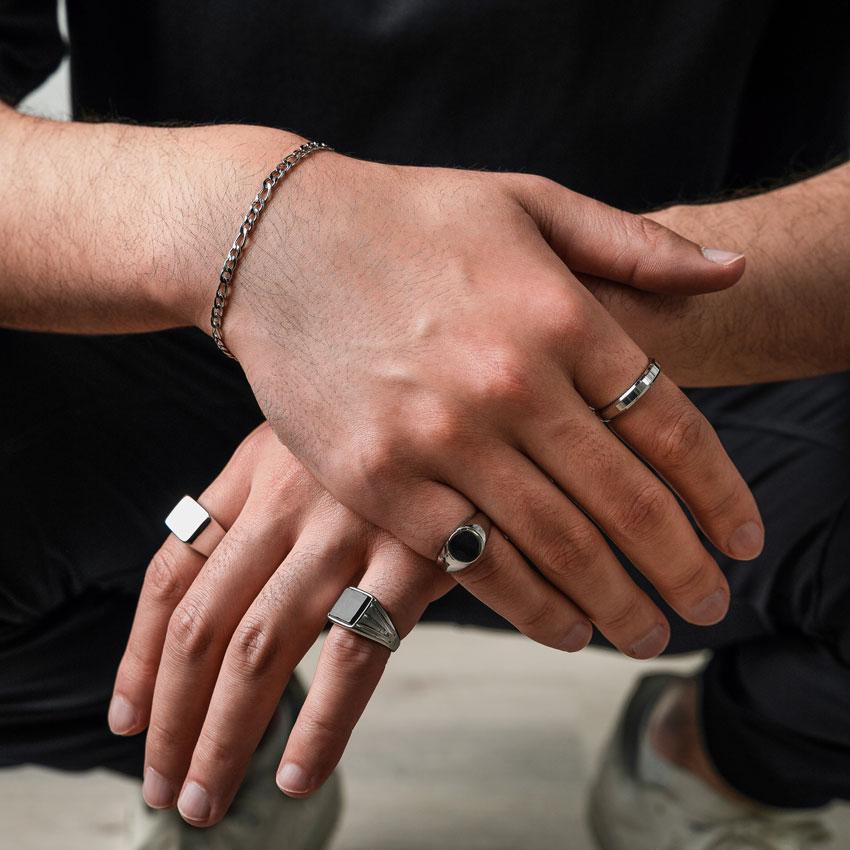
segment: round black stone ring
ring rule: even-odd
[[[460,572],[475,563],[483,555],[491,525],[490,520],[483,514],[478,512],[463,524],[457,527],[448,537],[437,559],[437,563],[448,573]]]

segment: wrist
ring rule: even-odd
[[[304,138],[290,132],[255,126],[230,125],[194,128],[176,131],[180,165],[177,174],[164,175],[170,184],[164,188],[164,194],[169,200],[173,213],[169,216],[176,230],[154,253],[157,272],[151,278],[152,298],[171,314],[175,325],[194,325],[210,335],[210,315],[221,269],[248,207],[271,169],[288,153],[304,142]],[[163,228],[160,220],[154,223],[154,232]]]

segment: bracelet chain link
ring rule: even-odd
[[[210,319],[212,337],[221,352],[232,359],[236,359],[224,342],[222,330],[224,314],[231,288],[234,272],[250,235],[277,184],[301,161],[312,153],[319,150],[334,150],[329,145],[315,140],[303,144],[283,158],[266,178],[244,217],[238,233],[224,261],[214,299]]]

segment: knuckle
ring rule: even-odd
[[[694,599],[701,597],[709,575],[714,572],[714,568],[710,567],[704,562],[691,564],[667,576],[664,583],[664,593],[679,600]]]
[[[212,644],[214,639],[214,631],[209,613],[200,601],[193,599],[184,599],[177,607],[169,621],[167,633],[167,647],[181,659],[191,660],[203,656]]]
[[[525,404],[534,394],[535,381],[527,359],[514,349],[503,349],[492,352],[479,360],[478,368],[469,375],[469,391],[473,401],[482,406],[513,406]]]
[[[365,479],[373,481],[380,480],[386,480],[394,478],[397,470],[398,462],[398,452],[393,440],[382,436],[371,440],[368,445],[360,454],[360,473]]]
[[[532,173],[514,172],[515,176],[525,184],[525,188],[533,192],[544,193],[558,191],[563,191],[563,187],[553,179],[537,173]]]
[[[634,590],[622,599],[612,603],[593,619],[607,633],[615,634],[630,633],[635,630],[635,625],[643,621],[642,615],[643,605],[640,593],[635,586]]]
[[[280,656],[281,644],[279,636],[268,623],[258,620],[241,623],[232,639],[230,649],[230,659],[236,670],[243,679],[252,680],[262,679],[275,670]]]
[[[670,508],[669,494],[665,491],[659,483],[653,482],[642,486],[633,493],[616,521],[621,531],[630,539],[642,541],[654,538],[664,524]]]
[[[446,407],[434,410],[430,410],[419,417],[418,423],[415,427],[421,447],[425,452],[442,455],[455,450],[463,443],[466,437],[462,418],[458,413]]]
[[[144,585],[146,592],[153,601],[160,604],[172,604],[181,598],[187,589],[187,584],[180,569],[178,558],[168,545],[161,547],[154,556],[148,566],[145,574]]]
[[[343,503],[367,506],[369,511],[382,512],[391,507],[396,483],[409,466],[411,444],[407,441],[408,452],[401,452],[398,448],[399,441],[391,434],[370,430],[362,432],[344,445],[331,450],[327,465],[332,469],[346,470],[346,474],[333,481],[333,494]]]
[[[709,427],[702,414],[690,405],[686,405],[673,419],[667,427],[661,429],[656,448],[656,457],[668,467],[677,468],[685,468],[694,461],[699,451],[707,441]]]
[[[643,215],[632,215],[627,217],[627,221],[632,233],[651,253],[661,249],[667,241],[669,232],[663,225]]]
[[[592,342],[592,322],[588,315],[588,308],[568,292],[564,292],[547,311],[547,322],[555,343],[562,347],[566,345],[574,349],[580,349]]]
[[[154,658],[149,655],[139,646],[135,640],[131,639],[128,643],[118,671],[118,677],[129,686],[133,688],[147,682],[153,682],[156,678],[158,671],[158,658]]]
[[[743,503],[742,494],[742,487],[737,480],[720,486],[707,486],[704,493],[700,494],[700,499],[698,503],[694,502],[694,507],[698,507],[701,523],[711,525],[734,520],[737,515],[737,510]]]
[[[629,281],[637,283],[657,261],[656,254],[664,245],[667,235],[666,229],[658,223],[641,215],[623,214],[617,216],[615,220],[621,224],[626,239],[623,243],[616,259],[616,264],[620,266],[620,275]],[[639,246],[637,251],[634,246]]]
[[[599,540],[590,527],[577,524],[562,535],[555,538],[544,547],[543,556],[544,562],[558,574],[581,582],[592,581],[599,552]]]
[[[529,213],[533,214],[538,225],[544,233],[549,233],[551,229],[549,202],[552,197],[557,197],[559,192],[567,191],[554,180],[537,173],[517,172],[505,172],[497,177],[509,191],[510,195],[522,205]]]
[[[551,598],[547,597],[532,608],[519,617],[515,624],[522,633],[534,640],[540,641],[551,636],[553,624],[556,622],[557,608],[555,601]]]
[[[202,782],[212,774],[216,776],[239,774],[236,769],[239,765],[240,758],[232,744],[226,744],[213,735],[208,729],[203,728],[200,733],[196,744],[194,758],[202,766],[200,774],[193,770],[193,774],[196,779]]]
[[[180,751],[187,743],[186,735],[181,735],[177,729],[170,727],[158,719],[152,718],[146,737],[146,749],[147,759],[156,766],[170,760],[174,753]]]
[[[299,717],[299,724],[305,738],[311,742],[311,751],[317,759],[327,754],[328,749],[335,746],[335,742],[340,741],[348,733],[341,722],[334,717],[319,711],[307,711],[303,710]]]

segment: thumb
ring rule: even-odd
[[[652,219],[620,210],[565,188],[545,178],[523,176],[517,199],[536,222],[543,236],[571,271],[595,276],[656,293],[686,295],[722,290],[735,284],[743,274],[745,265],[744,255],[733,251],[702,247]]]

